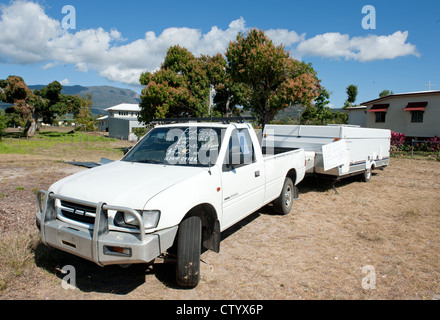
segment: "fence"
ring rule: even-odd
[[[421,140],[413,139],[410,141],[392,141],[391,146],[391,156],[400,156],[411,157],[411,159],[423,157],[424,158],[434,158],[438,161],[440,161],[440,140],[436,138],[429,140]]]

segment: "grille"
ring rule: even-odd
[[[94,224],[96,213],[96,208],[82,205],[66,201],[61,201],[61,205],[60,210],[62,215],[66,218],[73,220],[90,224]]]

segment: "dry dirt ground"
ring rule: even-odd
[[[96,299],[290,299],[440,299],[440,162],[391,158],[390,166],[383,171],[377,171],[369,183],[360,182],[358,178],[351,178],[336,184],[336,192],[328,182],[307,179],[299,185],[300,197],[289,216],[272,215],[270,208],[263,208],[224,233],[219,255],[208,250],[202,254],[201,281],[195,289],[183,290],[174,284],[174,268],[172,264],[135,265],[125,269],[118,266],[101,268],[89,262],[41,245],[35,225],[35,190],[46,189],[55,181],[74,172],[85,169],[40,156],[0,155],[0,251],[0,299],[65,299],[69,300]],[[74,266],[76,274],[76,289],[63,289],[63,267],[67,265]]]

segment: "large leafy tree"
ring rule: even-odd
[[[3,91],[0,96],[0,100],[4,102],[13,104],[13,107],[9,108],[8,113],[15,113],[21,116],[21,117],[26,124],[25,132],[28,136],[32,135],[35,131],[37,125],[37,121],[35,121],[36,116],[34,113],[34,105],[40,101],[27,86],[23,79],[18,76],[9,76],[7,79],[2,81],[1,84]]]
[[[207,71],[204,67],[202,59],[196,57],[186,49],[179,46],[173,46],[168,49],[166,57],[159,70],[153,73],[147,72],[143,73],[140,78],[140,83],[146,86],[142,91],[140,107],[141,109],[139,120],[147,123],[156,118],[190,117],[189,116],[199,117],[208,115],[209,104],[210,82],[207,75]]]
[[[8,103],[12,103],[14,106],[9,108],[8,112],[13,118],[17,119],[17,117],[21,118],[21,121],[25,123],[25,128],[24,133],[28,136],[33,136],[38,127],[38,121],[41,117],[45,123],[51,124],[56,117],[64,115],[68,112],[77,113],[81,105],[81,101],[77,98],[67,95],[61,94],[62,86],[58,81],[54,81],[40,90],[33,91],[28,88],[23,78],[16,76],[10,76],[5,80],[1,80],[0,85],[2,88],[2,92],[0,96],[0,100]]]
[[[61,94],[63,87],[58,81],[54,81],[48,85],[40,90],[35,90],[34,94],[41,98],[36,100],[34,107],[34,112],[39,119],[41,117],[44,123],[52,124],[57,116],[61,116],[69,112],[76,112],[79,106],[75,103],[69,103],[70,99],[67,95]]]
[[[298,104],[309,106],[314,98],[318,96],[320,89],[319,81],[311,65],[292,58],[282,45],[276,46],[262,30],[252,29],[247,34],[239,33],[235,41],[230,43],[226,53],[228,71],[233,81],[243,84],[248,88],[246,102],[243,106],[251,111],[263,127],[273,119],[278,112],[292,105]]]
[[[241,83],[235,82],[232,80],[231,76],[227,71],[227,62],[224,56],[220,54],[211,57],[209,56],[202,56],[201,58],[204,63],[204,68],[205,68],[211,85],[215,92],[213,101],[214,107],[214,112],[223,116],[239,115],[241,112],[240,106],[242,106],[246,103],[247,87]]]

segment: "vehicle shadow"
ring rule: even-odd
[[[108,293],[118,295],[127,295],[144,284],[149,277],[153,276],[168,288],[185,290],[187,289],[178,285],[175,278],[175,264],[171,261],[148,264],[134,264],[126,267],[122,267],[118,265],[113,265],[101,267],[92,262],[54,248],[48,247],[40,242],[37,246],[34,252],[34,259],[37,266],[58,277],[62,286],[63,280],[83,292]],[[73,268],[75,275],[69,274]],[[73,277],[75,283],[70,283]]]
[[[44,245],[40,242],[35,249],[34,254],[35,262],[37,266],[58,277],[61,285],[62,280],[67,281],[73,277],[62,270],[67,266],[72,266],[75,271],[75,287],[84,292],[110,293],[117,295],[126,295],[145,283],[146,277],[154,276],[164,285],[169,288],[175,289],[186,290],[178,285],[175,280],[175,264],[167,262],[163,263],[147,264],[136,264],[126,268],[122,268],[116,265],[111,266],[101,267],[92,262]],[[359,176],[352,176],[336,182],[331,180],[313,177],[306,177],[298,186],[300,196],[309,192],[325,192],[333,188],[337,194],[337,188],[360,180]],[[226,230],[222,232],[221,237],[222,242],[263,215],[278,215],[269,204],[241,220]],[[202,253],[207,250],[202,250]]]
[[[61,285],[63,280],[69,284],[74,286],[81,291],[86,292],[109,293],[120,295],[125,295],[131,292],[138,287],[145,283],[145,278],[151,271],[148,265],[145,264],[133,265],[126,269],[116,265],[112,266],[101,267],[89,261],[39,243],[34,252],[34,258],[37,266],[58,277]],[[75,274],[71,274],[73,268]]]
[[[342,187],[354,183],[359,182],[363,179],[361,175],[355,175],[336,180],[331,178],[327,178],[324,176],[307,176],[297,185],[299,192],[300,196],[309,192],[326,192],[332,189],[337,193],[338,187]],[[374,172],[372,172],[372,176],[375,176],[377,174]]]

